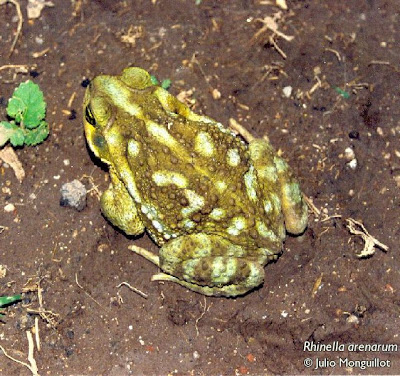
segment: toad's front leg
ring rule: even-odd
[[[108,189],[101,195],[101,208],[104,215],[113,225],[123,230],[127,235],[138,235],[144,232],[144,225],[139,217],[135,203],[132,199],[124,184],[118,177],[114,169],[111,166],[110,171],[111,183]]]

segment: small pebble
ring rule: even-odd
[[[84,185],[78,180],[72,180],[74,181],[63,184],[60,190],[61,196],[60,202],[60,206],[69,206],[74,208],[79,211],[83,210],[86,205],[86,201],[87,191]]]
[[[353,170],[355,170],[357,167],[358,163],[356,158],[353,159],[349,162],[346,164]]]
[[[360,323],[359,322],[359,321],[358,317],[352,314],[353,315],[348,316],[348,318],[346,320],[347,323],[356,324]]]
[[[40,45],[42,45],[44,43],[44,39],[42,37],[38,36],[35,37],[35,42]]]
[[[348,162],[349,161],[350,161],[354,159],[355,158],[355,154],[354,150],[350,147],[347,147],[345,150],[344,154]]]
[[[4,210],[4,211],[9,213],[14,211],[15,209],[15,208],[14,204],[8,203],[10,204],[5,205]]]
[[[358,140],[360,139],[360,135],[358,131],[354,130],[353,129],[350,133],[349,131],[349,138]]]
[[[215,99],[216,100],[221,98],[221,94],[219,90],[217,89],[213,89],[212,93],[213,99]]]
[[[286,98],[289,98],[291,96],[293,88],[291,86],[287,86],[283,88],[283,93]]]

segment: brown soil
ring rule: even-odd
[[[0,296],[20,293],[28,283],[33,291],[25,294],[23,302],[8,307],[0,325],[0,343],[13,357],[26,361],[28,352],[27,332],[39,316],[41,351],[34,350],[40,375],[149,375],[393,374],[400,374],[398,351],[352,351],[348,344],[400,344],[399,332],[400,278],[397,240],[400,234],[400,113],[399,108],[400,4],[397,0],[288,1],[288,12],[256,0],[204,0],[197,6],[195,0],[53,1],[56,6],[45,8],[38,20],[26,21],[26,0],[20,0],[25,21],[14,52],[7,57],[17,28],[16,9],[12,3],[0,4],[0,64],[28,64],[31,75],[16,74],[13,68],[0,70],[1,120],[6,118],[5,108],[15,86],[29,78],[40,85],[46,97],[51,134],[42,145],[15,150],[28,175],[20,185],[11,168],[1,165],[0,225],[4,228],[0,235],[0,264],[6,267],[6,275],[0,279]],[[193,88],[194,109],[227,124],[231,116],[258,137],[266,133],[297,173],[303,189],[320,213],[310,211],[309,227],[304,236],[287,238],[281,259],[266,267],[266,281],[261,288],[237,299],[203,297],[174,284],[149,281],[158,268],[127,250],[132,242],[155,252],[157,248],[146,235],[132,240],[112,227],[101,215],[98,198],[93,189],[83,212],[60,206],[60,186],[77,178],[88,187],[103,190],[108,186],[106,169],[94,160],[85,143],[81,118],[82,82],[101,73],[116,74],[131,65],[143,67],[161,79],[170,78],[172,94]],[[351,235],[346,226],[347,217],[361,221],[372,235],[390,248],[387,254],[378,248],[373,256],[362,260],[355,256],[365,246],[360,236]],[[6,375],[29,375],[31,371],[0,354],[0,373]],[[288,40],[264,28],[260,20],[281,11],[277,30],[294,39]],[[303,351],[305,341],[343,345],[344,349],[325,351]],[[358,363],[338,363],[346,358],[350,361],[371,359],[390,360],[390,366],[360,368]],[[331,361],[319,369],[307,368],[303,363],[306,358]],[[349,166],[344,152],[351,147],[358,162],[354,170]],[[147,299],[118,284],[125,281],[149,295]],[[27,311],[40,308],[39,295],[46,313],[40,316]],[[9,203],[16,205],[13,213],[2,210]],[[284,87],[292,87],[290,98],[283,94]],[[222,94],[219,100],[212,96],[214,88]]]

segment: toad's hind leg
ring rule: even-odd
[[[261,139],[256,138],[232,118],[229,125],[233,130],[241,135],[249,144],[250,155],[259,179],[264,194],[267,201],[264,205],[268,210],[274,210],[276,218],[279,216],[278,212],[282,211],[287,231],[293,234],[301,234],[306,229],[308,221],[308,209],[301,192],[299,184],[288,164],[280,157],[276,153],[269,141],[266,135]],[[281,204],[274,200],[274,192],[280,192],[280,198]],[[278,232],[282,232],[280,228]]]
[[[278,179],[280,184],[282,205],[282,211],[284,215],[286,229],[290,233],[295,234],[299,234],[303,233],[307,226],[308,222],[308,209],[298,182],[288,164],[282,158],[275,156],[274,160],[278,175]]]
[[[218,235],[198,234],[191,234],[174,239],[165,244],[160,250],[159,258],[147,250],[131,245],[131,250],[143,256],[157,265],[166,273],[155,274],[151,280],[159,280],[175,282],[193,291],[210,296],[235,296],[243,294],[258,286],[263,282],[264,276],[263,266],[273,257],[264,250],[253,250],[249,256],[242,247],[234,245],[228,240]]]

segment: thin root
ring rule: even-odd
[[[40,376],[38,372],[38,369],[36,361],[34,358],[34,345],[32,333],[30,331],[26,331],[28,342],[28,360],[30,364],[27,363],[19,360],[15,358],[8,354],[4,347],[0,345],[0,348],[5,356],[9,359],[21,365],[22,365],[30,370],[33,376]]]
[[[19,37],[21,33],[23,22],[23,18],[19,2],[16,0],[0,0],[0,5],[2,5],[8,2],[13,4],[16,8],[17,13],[18,17],[18,22],[17,31],[10,49],[9,53],[9,57],[11,56],[14,50]]]
[[[123,282],[119,284],[118,283],[117,288],[120,288],[121,286],[125,286],[127,287],[134,292],[138,294],[144,298],[147,299],[148,297],[148,295],[135,287],[131,286],[130,284],[126,282]]]

